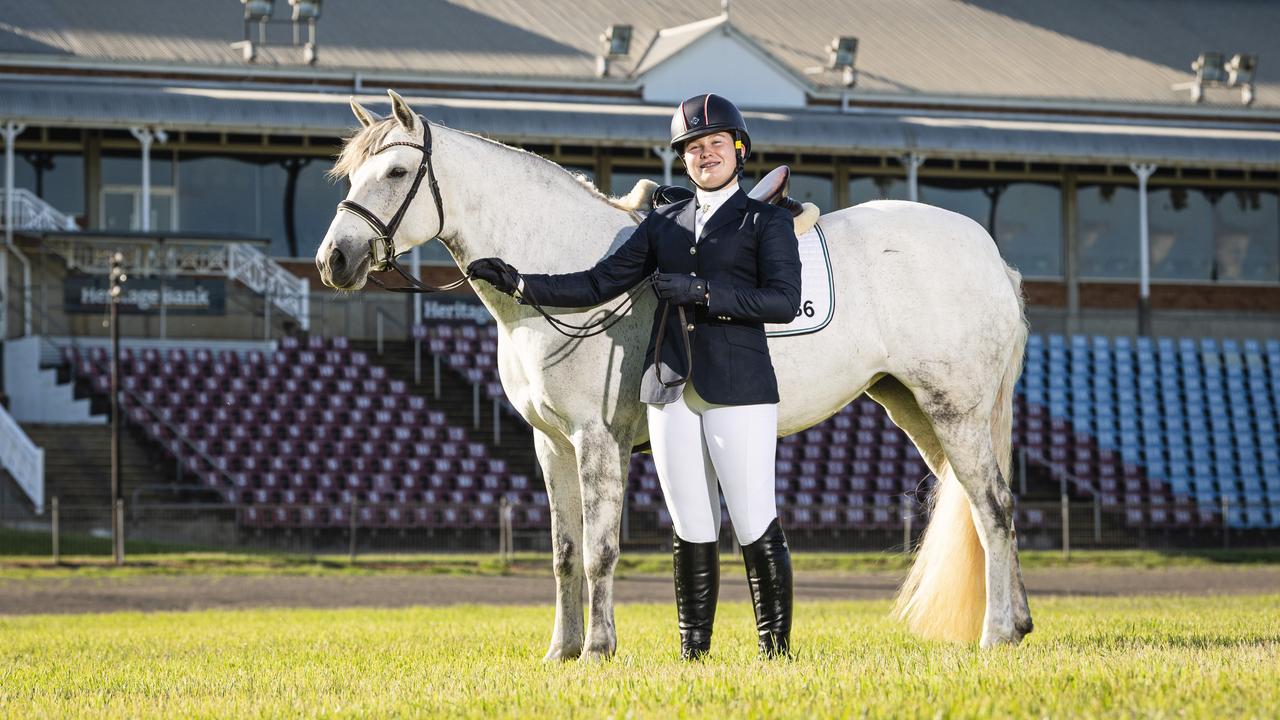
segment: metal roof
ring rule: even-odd
[[[1162,164],[1269,168],[1280,168],[1280,128],[1205,123],[1201,125],[1090,121],[1069,118],[868,113],[805,110],[790,112],[747,111],[745,115],[757,149],[844,154],[894,154],[914,150],[940,157],[1004,158],[1072,162],[1115,162],[1148,161]],[[109,127],[154,124],[170,129],[338,136],[355,124],[345,93],[206,88],[113,82],[55,82],[0,79],[0,105],[10,119],[34,125]],[[667,139],[670,107],[637,103],[418,96],[407,94],[410,104],[434,122],[512,142],[553,142],[625,145],[663,144]],[[388,112],[386,95],[361,95],[356,98],[375,112]]]
[[[857,94],[1060,100],[1191,107],[1189,92],[1170,87],[1191,78],[1190,62],[1203,50],[1261,53],[1255,108],[1280,108],[1280,72],[1271,54],[1280,35],[1280,3],[1255,0],[901,0],[733,0],[730,22],[816,88],[835,88],[834,73],[804,74],[825,61],[825,47],[836,34],[859,37]],[[627,23],[635,27],[630,63],[638,62],[659,31],[706,19],[720,9],[716,0],[382,0],[326,3],[318,24],[319,54],[315,71],[353,70],[495,78],[569,79],[595,82],[595,56],[600,50],[600,34],[608,24]],[[0,55],[110,63],[132,63],[249,69],[230,43],[242,37],[242,7],[232,0],[111,0],[45,0],[0,4]],[[305,68],[297,48],[274,45],[259,50],[257,66]],[[1206,93],[1206,105],[1239,108],[1239,91],[1212,89]],[[622,78],[633,71],[626,59],[611,63]],[[287,41],[288,27],[271,27],[274,37]],[[287,15],[288,3],[277,0],[276,16]],[[669,54],[660,41],[655,56]]]

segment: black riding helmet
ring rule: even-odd
[[[735,173],[721,188],[742,174],[744,160],[750,155],[751,142],[745,121],[739,109],[729,100],[712,92],[692,97],[682,102],[673,115],[671,122],[671,147],[682,156],[684,144],[688,141],[702,136],[719,132],[729,132],[735,141],[737,162]]]

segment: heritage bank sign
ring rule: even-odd
[[[158,278],[137,278],[131,276],[123,286],[119,309],[120,313],[137,314],[158,314],[163,306],[164,313],[178,315],[225,315],[226,280],[218,278],[167,278],[162,281]],[[64,284],[65,311],[70,314],[104,313],[108,307],[110,299],[108,278],[100,276],[67,277]]]

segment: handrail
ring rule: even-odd
[[[61,212],[26,188],[13,188],[15,222],[13,226],[15,230],[78,230],[74,216]],[[0,227],[9,221],[0,209]]]
[[[0,462],[32,501],[37,514],[42,514],[44,507],[44,450],[36,445],[6,410],[0,405]]]
[[[268,302],[298,320],[303,331],[309,330],[309,311],[310,287],[307,278],[293,275],[260,250],[242,243],[228,244],[227,276],[242,283],[251,289],[267,297]]]

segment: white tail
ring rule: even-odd
[[[893,615],[906,622],[911,631],[925,638],[957,642],[973,642],[980,638],[986,609],[985,556],[974,522],[969,501],[948,461],[944,460],[939,467],[932,517],[924,534],[914,563],[897,597]],[[1021,372],[1027,332],[1025,305],[1020,273],[1006,266],[1007,276],[1017,296],[1021,321],[1010,356],[1006,362],[991,417],[992,444],[1001,476],[1006,483],[1010,480],[1011,454],[1012,407],[1014,386]]]

